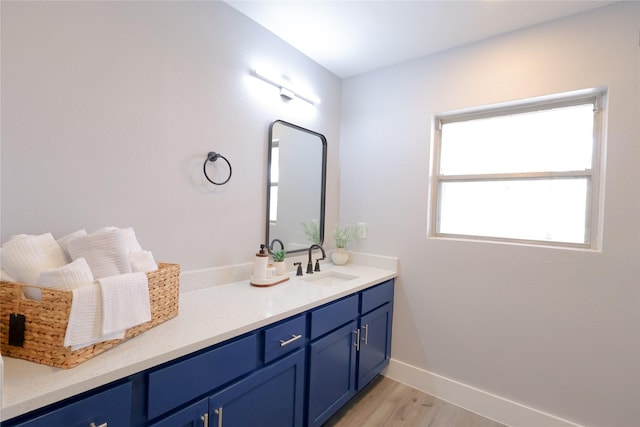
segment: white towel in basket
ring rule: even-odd
[[[56,269],[42,271],[36,283],[39,287],[48,287],[60,290],[69,291],[83,285],[91,284],[94,280],[93,276],[85,258],[79,258],[74,261],[66,265]]]
[[[154,258],[152,253],[149,251],[140,250],[142,251],[133,252],[129,254],[129,259],[131,263],[131,267],[133,272],[151,272],[157,270],[158,268],[157,264]]]
[[[77,259],[81,257],[86,258],[95,279],[124,274],[131,273],[131,268],[128,256],[128,252],[123,232],[120,229],[114,228],[103,231],[98,231],[88,235],[78,237],[69,241],[67,245],[67,248],[72,259]]]
[[[51,233],[47,233],[40,235],[17,235],[3,245],[1,253],[1,262],[2,268],[12,277],[17,281],[26,284],[35,285],[41,271],[58,268],[66,264],[67,262],[63,252],[58,243],[56,242]]]
[[[138,241],[134,230],[130,227],[124,228],[122,230],[124,234],[125,241],[127,245],[128,253],[132,253],[144,250],[143,249]]]
[[[124,338],[125,332],[119,331],[113,334],[107,335],[102,334],[102,315],[103,307],[100,286],[96,281],[92,283],[72,290],[73,296],[69,319],[64,341],[65,347],[70,347],[74,351],[102,341]]]
[[[119,230],[122,234],[125,241],[126,246],[129,253],[140,251],[143,250],[137,239],[135,232],[132,227],[123,228],[119,228],[114,226],[108,226],[99,229],[94,232],[94,234],[100,233],[111,232],[115,230]]]
[[[116,332],[125,330],[151,320],[151,311],[149,295],[148,280],[145,273],[140,272],[108,277],[97,280],[100,285],[102,296],[102,334],[110,334]]]
[[[42,271],[36,283],[37,287],[24,287],[24,293],[28,298],[39,301],[41,300],[41,292],[40,288],[52,288],[60,290],[69,291],[74,289],[80,286],[92,283],[94,279],[88,264],[84,258],[80,258],[75,261],[58,268]]]
[[[65,255],[67,262],[71,262],[72,260],[67,248],[68,242],[78,237],[84,236],[88,235],[85,229],[81,229],[62,237],[57,239],[57,243],[59,244]]]

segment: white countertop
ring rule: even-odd
[[[397,276],[396,259],[383,257],[391,262],[373,263],[385,268],[377,268],[353,264],[338,267],[328,263],[322,266],[323,271],[337,271],[356,276],[358,278],[329,286],[304,282],[305,276],[297,278],[293,272],[290,280],[272,287],[262,288],[251,286],[247,280],[205,287],[184,292],[182,277],[179,311],[178,316],[71,369],[54,368],[19,359],[4,357],[4,376],[1,396],[2,400],[1,420],[6,420],[77,394],[122,378],[253,330],[340,298]],[[198,280],[203,280],[201,271]]]

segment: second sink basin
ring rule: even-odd
[[[325,272],[320,272],[312,274],[306,275],[302,280],[316,284],[328,286],[339,284],[358,278],[358,276],[353,275],[345,273],[333,271],[327,271]]]

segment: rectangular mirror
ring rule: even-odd
[[[281,120],[276,120],[269,127],[269,138],[267,187],[266,244],[270,246],[274,239],[281,240],[287,253],[304,251],[313,243],[323,244],[324,234],[326,163],[326,138],[321,134]],[[318,242],[311,241],[305,233],[303,224],[317,226]],[[280,249],[277,244],[273,249]]]

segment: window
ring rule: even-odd
[[[553,99],[533,100],[513,106],[490,108],[462,113],[444,114],[435,118],[435,131],[432,173],[430,236],[468,238],[577,247],[595,247],[597,240],[598,197],[600,186],[599,164],[601,145],[601,120],[604,92],[591,92],[564,96]]]

